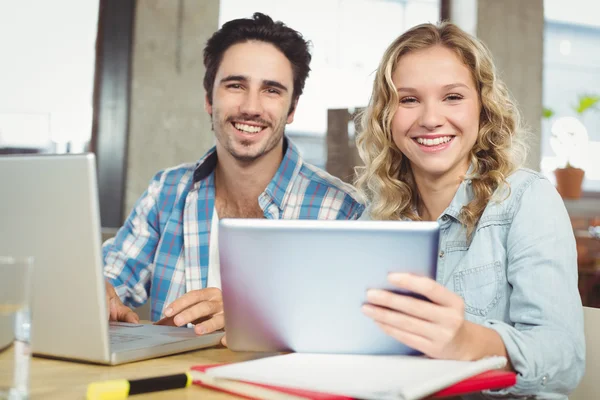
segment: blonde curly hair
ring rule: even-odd
[[[442,46],[452,50],[469,69],[475,82],[481,106],[478,139],[469,154],[473,172],[466,178],[471,179],[474,199],[461,209],[461,219],[467,230],[467,237],[470,237],[484,210],[498,188],[503,184],[507,185],[506,178],[521,165],[526,155],[525,137],[526,131],[521,125],[520,114],[505,85],[497,76],[490,52],[482,42],[463,31],[452,23],[444,22],[438,25],[426,24],[415,26],[396,39],[386,50],[377,71],[369,105],[359,116],[357,143],[359,154],[365,165],[356,169],[357,177],[356,184],[368,201],[371,218],[376,220],[421,219],[416,211],[419,205],[419,196],[409,161],[396,146],[392,138],[391,124],[399,103],[399,97],[392,79],[392,75],[401,57],[406,54],[436,46]]]

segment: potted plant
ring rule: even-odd
[[[600,96],[594,95],[581,95],[573,109],[577,113],[577,118],[573,117],[564,117],[560,118],[552,125],[551,144],[554,151],[565,167],[558,168],[554,171],[557,189],[563,198],[570,199],[576,199],[581,197],[582,187],[585,172],[581,167],[586,158],[588,139],[588,134],[586,128],[581,121],[585,113],[591,109],[594,109],[600,101]],[[544,107],[543,118],[551,118],[555,113],[550,109]]]

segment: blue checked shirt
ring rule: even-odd
[[[214,171],[217,160],[217,153],[214,147],[197,164],[185,164],[162,171],[155,175],[146,191],[137,202],[133,210],[116,236],[103,244],[104,273],[115,288],[118,295],[126,305],[137,307],[149,300],[152,321],[160,319],[164,307],[187,292],[206,287],[208,274],[210,233],[215,199]],[[257,199],[266,219],[357,219],[364,209],[353,187],[317,168],[304,162],[294,145],[287,139],[283,142],[286,150],[278,170],[265,190]]]

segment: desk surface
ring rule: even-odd
[[[85,399],[88,384],[92,382],[115,379],[132,379],[171,374],[184,372],[193,365],[199,365],[245,361],[259,356],[253,353],[238,353],[221,347],[207,349],[117,366],[103,366],[33,357],[31,361],[30,391],[31,399],[74,399],[81,400]],[[163,399],[232,399],[239,398],[193,385],[189,388],[167,391],[144,395],[144,399],[156,400]],[[0,369],[6,366],[12,358],[12,352],[8,351],[0,357]]]

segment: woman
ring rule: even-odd
[[[378,220],[418,220],[437,221],[441,227],[437,280],[405,274],[390,274],[389,281],[396,286],[425,296],[430,302],[381,290],[369,290],[363,311],[389,335],[433,358],[463,360],[473,360],[493,355],[505,356],[509,361],[507,367],[518,373],[518,384],[512,388],[486,394],[504,398],[531,396],[535,398],[564,399],[580,380],[585,367],[582,307],[577,288],[576,250],[571,224],[562,201],[553,186],[540,173],[519,168],[525,155],[524,134],[518,111],[505,86],[497,77],[490,53],[483,44],[448,22],[438,26],[427,24],[414,27],[395,40],[386,51],[377,72],[370,103],[363,116],[357,145],[366,167],[359,170],[358,185],[369,200],[369,206],[363,218]]]

